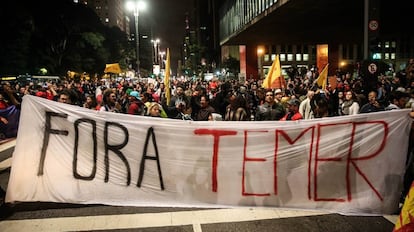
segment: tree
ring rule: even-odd
[[[236,74],[240,72],[240,61],[235,58],[231,56],[228,56],[222,63],[222,68],[224,68],[228,74],[229,73]]]
[[[51,0],[36,1],[22,0],[17,3],[9,1],[3,5],[0,14],[0,25],[4,31],[8,31],[8,36],[0,36],[0,44],[4,45],[0,47],[0,73],[4,74],[37,73],[40,68],[45,68],[53,75],[65,75],[68,70],[73,70],[77,72],[102,73],[106,63],[125,63],[128,49],[127,37],[125,33],[116,28],[109,28],[103,25],[96,14],[89,8],[82,4],[75,4],[69,0],[61,0],[57,1]]]

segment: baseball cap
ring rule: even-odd
[[[129,95],[134,97],[138,100],[141,100],[140,93],[137,91],[131,91],[129,94]]]
[[[281,93],[282,93],[281,89],[276,89],[274,93],[276,94]]]
[[[289,105],[294,105],[299,106],[300,105],[300,101],[297,99],[292,99],[287,102]]]

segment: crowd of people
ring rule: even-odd
[[[329,84],[322,90],[316,83],[317,73],[311,70],[301,73],[295,73],[286,78],[286,85],[276,89],[264,89],[260,80],[250,80],[243,82],[235,80],[223,81],[216,78],[208,81],[179,78],[171,81],[171,99],[165,99],[165,86],[161,79],[145,79],[145,81],[134,81],[123,79],[112,80],[106,79],[93,81],[87,80],[76,81],[72,80],[67,80],[60,82],[30,83],[19,83],[3,82],[0,91],[0,111],[12,106],[19,107],[24,95],[33,95],[54,101],[76,105],[94,110],[105,111],[136,115],[200,121],[214,120],[233,121],[258,121],[273,120],[277,121],[298,120],[366,113],[410,107],[414,102],[414,67],[414,60],[410,59],[406,69],[391,76],[379,76],[375,86],[368,88],[363,87],[363,78],[353,76],[349,73],[337,75],[335,85]],[[0,113],[0,125],[7,125],[10,118]]]
[[[336,75],[335,85],[329,84],[323,89],[316,84],[317,73],[312,69],[302,73],[297,72],[286,78],[286,85],[276,89],[268,89],[262,88],[262,80],[248,80],[243,82],[236,80],[229,80],[225,81],[214,78],[209,81],[178,78],[171,80],[171,98],[167,99],[165,94],[166,88],[162,80],[149,78],[142,81],[133,81],[125,79],[108,79],[92,81],[88,80],[38,83],[14,83],[6,82],[2,83],[0,91],[0,139],[16,136],[17,132],[20,103],[25,95],[32,95],[63,103],[75,105],[93,110],[105,111],[117,113],[184,120],[205,121],[213,120],[232,121],[272,121],[309,120],[317,118],[351,115],[406,108],[414,108],[414,59],[410,59],[405,69],[395,73],[391,76],[380,75],[373,85],[368,88],[364,87],[364,78],[346,73]]]

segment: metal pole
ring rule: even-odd
[[[139,11],[138,6],[135,6],[135,10],[134,14],[135,18],[135,29],[136,33],[135,37],[136,43],[136,58],[137,76],[140,76],[140,64],[139,47],[139,42],[140,38],[139,33],[139,25],[138,21],[139,15]]]
[[[364,60],[368,59],[368,53],[369,48],[368,39],[368,29],[369,7],[369,0],[365,0],[364,3]]]

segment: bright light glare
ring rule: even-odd
[[[139,1],[137,5],[137,6],[139,10],[143,10],[146,9],[146,3],[142,1]]]
[[[142,1],[129,1],[127,2],[126,3],[126,9],[130,11],[134,11],[136,9],[140,10],[144,10],[146,7],[146,3]]]

